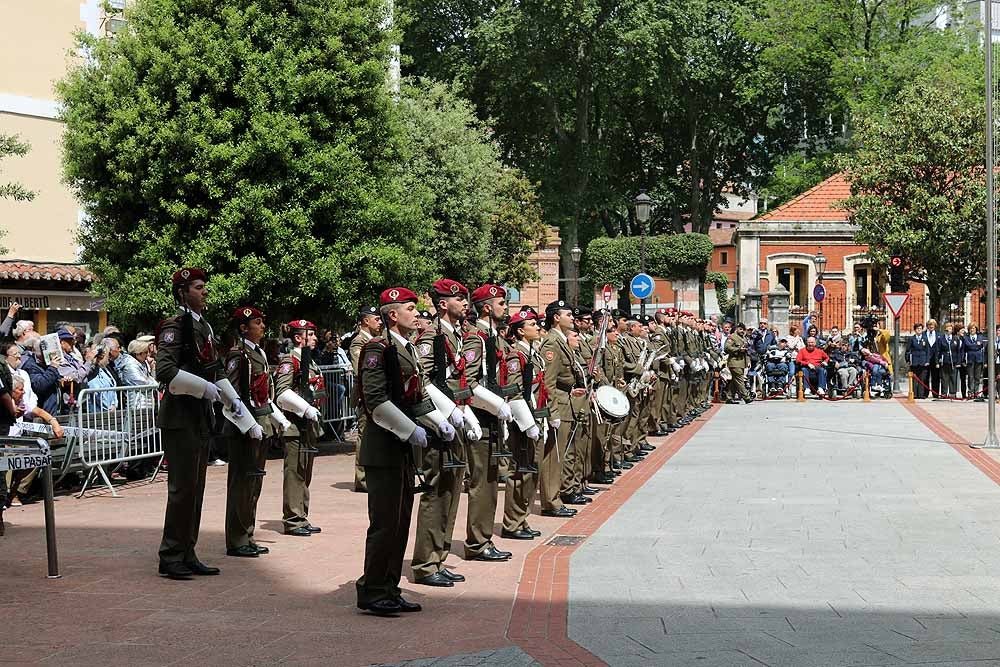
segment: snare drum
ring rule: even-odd
[[[630,405],[628,397],[621,391],[611,386],[602,386],[597,388],[596,393],[596,401],[602,416],[608,423],[620,423],[626,419],[630,410]]]

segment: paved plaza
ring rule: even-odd
[[[353,457],[346,447],[327,448],[315,469],[312,515],[325,532],[308,539],[280,535],[280,461],[269,461],[257,536],[273,553],[254,561],[222,557],[225,468],[210,468],[200,553],[204,561],[224,567],[222,577],[175,583],[155,577],[156,549],[162,519],[164,482],[126,486],[117,499],[97,490],[81,500],[61,495],[56,504],[63,579],[45,580],[41,504],[8,510],[9,534],[0,540],[0,609],[4,614],[5,637],[0,662],[17,664],[410,665],[441,667],[467,665],[801,665],[1000,664],[1000,465],[992,454],[970,450],[964,443],[980,439],[985,406],[944,403],[778,401],[744,406],[718,406],[688,428],[657,442],[658,449],[569,521],[534,517],[533,525],[546,533],[538,541],[497,541],[516,555],[511,563],[496,565],[449,559],[470,581],[448,590],[411,585],[404,569],[406,596],[425,605],[424,613],[393,619],[374,619],[355,610],[353,580],[359,575],[366,521],[365,496],[350,492]],[[464,537],[464,500],[455,537]]]

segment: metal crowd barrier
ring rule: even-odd
[[[78,394],[76,416],[65,429],[65,438],[73,444],[83,466],[89,472],[78,497],[82,497],[95,474],[99,475],[114,497],[118,497],[105,468],[111,465],[148,458],[158,457],[159,461],[150,481],[154,479],[159,471],[163,457],[162,443],[157,422],[159,403],[157,384],[85,389]]]
[[[47,555],[48,578],[59,578],[57,548],[55,530],[52,464],[52,458],[48,442],[41,438],[1,436],[0,441],[0,474],[5,474],[8,470],[12,471],[31,470],[37,468],[42,468],[42,475],[44,499],[44,513]]]
[[[340,439],[343,433],[356,418],[355,409],[355,379],[353,371],[348,367],[336,365],[319,366],[324,379],[326,394],[321,409],[324,422],[330,425],[335,436]]]

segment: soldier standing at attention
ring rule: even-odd
[[[486,284],[473,291],[471,297],[479,318],[475,321],[473,330],[465,339],[466,374],[468,385],[472,390],[471,405],[482,428],[483,437],[476,441],[469,439],[466,447],[469,473],[467,531],[464,552],[465,559],[493,562],[509,560],[513,553],[497,549],[492,540],[498,496],[498,462],[494,450],[502,441],[503,424],[512,421],[511,409],[501,395],[504,391],[499,385],[500,366],[509,347],[497,333],[507,314],[506,290],[498,285]]]
[[[374,337],[380,334],[382,327],[382,323],[378,310],[373,306],[366,306],[359,311],[358,332],[351,341],[349,348],[349,355],[355,379],[359,378],[359,362],[363,346]],[[358,443],[356,447],[354,492],[366,492],[365,473],[364,469],[360,464],[360,456],[366,422],[366,416],[363,410],[357,410]],[[359,386],[356,393],[360,402],[361,392]]]
[[[226,374],[231,384],[235,387],[247,411],[243,418],[233,420],[227,427],[229,447],[225,530],[227,555],[237,557],[256,557],[270,552],[253,541],[256,513],[265,471],[266,449],[264,438],[284,432],[289,423],[273,403],[273,382],[264,351],[259,345],[265,334],[264,314],[255,307],[242,307],[235,310],[231,319],[238,328],[236,344],[226,357]]]
[[[751,402],[746,388],[745,371],[747,365],[748,343],[745,337],[745,327],[744,323],[738,323],[734,334],[730,335],[725,344],[725,351],[728,356],[727,365],[731,372],[730,398],[726,403],[735,404],[739,402],[736,398],[737,394],[746,404]]]
[[[212,328],[202,316],[208,294],[206,273],[197,267],[178,270],[172,277],[172,293],[180,309],[177,314],[163,321],[159,328],[156,364],[156,379],[165,388],[158,419],[165,456],[169,459],[167,497],[163,534],[159,550],[159,574],[171,579],[184,580],[196,575],[219,575],[220,569],[202,564],[195,551],[199,533],[208,451],[214,419],[213,402],[223,402],[239,418],[246,410],[230,382],[221,375],[223,367],[218,357]]]
[[[276,402],[291,423],[284,435],[285,451],[283,481],[283,522],[284,534],[305,537],[322,531],[308,521],[309,491],[318,437],[322,434],[318,404],[325,395],[321,371],[312,356],[317,343],[316,326],[307,320],[299,319],[288,324],[294,348],[280,358],[275,379]]]
[[[356,583],[358,608],[382,616],[421,611],[421,606],[403,599],[399,585],[412,512],[414,464],[412,447],[427,448],[426,428],[432,428],[445,443],[455,439],[455,429],[426,396],[418,355],[409,337],[417,328],[416,296],[410,289],[395,287],[384,291],[380,297],[380,311],[387,325],[384,337],[370,339],[363,348],[359,380],[362,406],[370,419],[365,431],[361,458],[368,484],[368,503],[369,527],[367,532],[363,575]]]

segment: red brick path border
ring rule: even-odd
[[[526,557],[508,628],[507,637],[544,665],[578,666],[606,665],[603,661],[568,638],[567,629],[570,557],[579,545],[559,546],[542,544],[532,550]],[[714,405],[703,417],[678,433],[667,436],[642,464],[623,476],[613,485],[595,497],[595,501],[561,526],[557,535],[590,537],[705,424],[718,410]]]
[[[907,410],[957,452],[1000,486],[1000,463],[984,451],[970,447],[967,439],[952,430],[917,404],[906,402],[906,399],[897,399]]]

